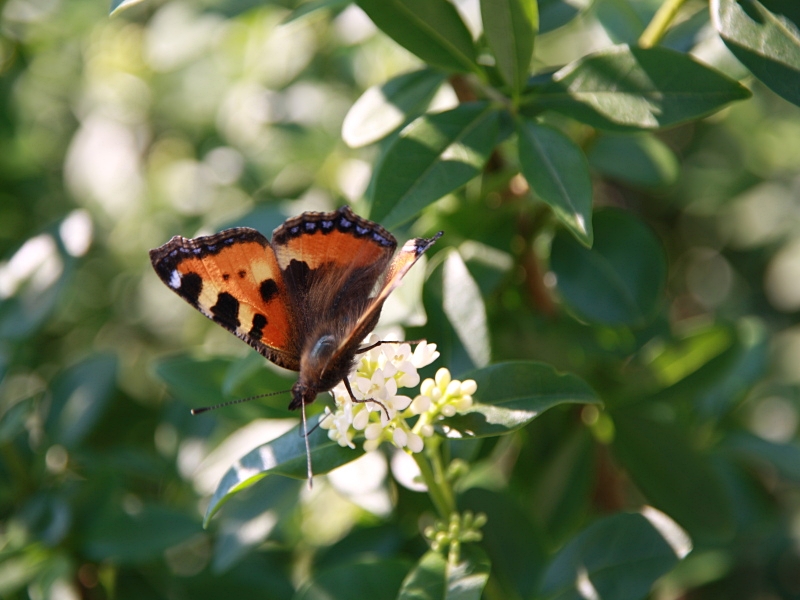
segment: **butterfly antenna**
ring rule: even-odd
[[[248,397],[225,402],[214,405],[204,407],[191,409],[191,414],[196,415],[228,406],[238,404],[265,397],[287,393],[291,390],[286,390],[284,391],[280,391],[255,395]]]
[[[308,489],[312,490],[312,479],[313,475],[310,448],[308,437],[309,434],[307,426],[305,403],[301,402],[301,409],[303,425],[307,459],[307,469]]]

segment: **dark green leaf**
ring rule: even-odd
[[[488,580],[490,568],[489,560],[479,547],[469,544],[462,547],[460,561],[454,565],[449,564],[447,558],[432,550],[423,555],[405,579],[398,595],[398,600],[480,600],[482,592]]]
[[[589,506],[595,478],[594,470],[597,460],[592,438],[587,428],[581,427],[568,436],[563,435],[550,460],[542,465],[542,473],[533,486],[534,491],[531,498],[531,504],[537,517],[537,521],[557,546],[576,530],[576,526],[582,524],[590,510]]]
[[[713,0],[711,11],[714,25],[728,48],[754,75],[775,92],[796,105],[800,105],[800,30],[797,23],[782,15],[773,13],[758,0]]]
[[[564,25],[574,18],[591,4],[591,0],[538,0],[539,26],[540,33],[548,32]]]
[[[315,575],[312,580],[305,584],[295,596],[293,600],[351,600],[358,598],[373,600],[394,600],[410,565],[405,561],[395,559],[346,565],[333,568]]]
[[[497,578],[508,591],[503,597],[530,598],[540,580],[546,560],[545,535],[531,520],[529,507],[523,508],[511,494],[491,492],[484,489],[472,488],[459,497],[459,508],[472,510],[475,514],[484,513],[487,517],[487,522],[482,529],[483,539],[480,546],[487,551],[492,564],[492,579]]]
[[[670,148],[653,135],[644,134],[622,135],[607,134],[599,136],[587,153],[590,166],[608,177],[634,186],[658,188],[673,184],[677,179],[680,166],[677,158]]]
[[[757,466],[770,465],[776,469],[782,477],[795,484],[800,483],[800,445],[793,442],[774,442],[746,432],[737,432],[728,436],[721,445],[721,449],[740,457],[746,461]]]
[[[600,400],[593,391],[583,380],[572,374],[559,374],[550,366],[543,363],[518,361],[496,364],[464,375],[461,379],[474,379],[479,387],[474,397],[475,403],[467,413],[446,419],[442,422],[451,433],[456,432],[462,437],[480,437],[504,434],[524,426],[547,409],[566,403],[586,403],[599,404]]]
[[[257,353],[252,353],[244,358],[236,360],[224,358],[198,359],[186,355],[182,355],[165,358],[156,363],[155,370],[158,377],[167,384],[170,393],[194,408],[218,404],[230,399],[236,399],[258,394],[289,389],[294,381],[264,366],[265,359]],[[279,396],[259,404],[263,417],[285,417],[289,415],[287,408],[288,400]]]
[[[408,121],[422,114],[445,79],[442,73],[429,69],[424,69],[396,76],[380,86],[374,86],[365,91],[348,112],[342,125],[342,137],[349,146],[354,148],[368,145],[377,142]]]
[[[646,225],[631,215],[622,211],[609,209],[597,212],[594,217],[595,241],[592,249],[585,248],[563,231],[558,232],[552,244],[551,267],[557,278],[558,289],[564,301],[585,320],[612,325],[627,324],[641,326],[653,315],[660,301],[666,278],[666,264],[664,252],[658,240]]]
[[[550,205],[556,215],[582,244],[588,247],[592,246],[593,238],[591,213],[592,207],[592,189],[587,160],[582,150],[568,137],[554,128],[537,124],[531,120],[519,120],[518,127],[519,160],[522,172],[535,194]]]
[[[432,66],[448,70],[469,72],[477,69],[475,50],[471,35],[452,3],[445,0],[357,0],[356,2],[381,30],[399,44]]]
[[[582,58],[566,66],[553,75],[551,83],[543,86],[532,100],[532,107],[554,110],[600,129],[623,130],[663,128],[703,117],[716,112],[728,103],[747,98],[752,94],[737,82],[695,60],[691,56],[663,48],[633,48],[623,45],[608,48]]]
[[[53,400],[46,424],[46,430],[52,441],[71,448],[79,444],[100,417],[112,397],[116,381],[118,364],[115,356],[110,354],[97,354],[71,367],[57,377],[52,386]]]
[[[629,514],[623,513],[602,519],[586,529],[568,543],[556,556],[546,572],[539,596],[548,600],[583,600],[587,598],[598,598],[620,600],[639,600],[646,597],[656,580],[669,571],[678,563],[679,557],[659,530],[643,514]]]
[[[538,13],[536,0],[481,0],[480,5],[485,37],[495,57],[497,67],[505,80],[514,91],[515,96],[523,87],[527,80],[533,51],[534,37],[538,27]]]
[[[202,532],[201,524],[187,515],[186,511],[179,511],[157,506],[147,506],[134,515],[129,515],[119,510],[109,513],[108,517],[99,519],[90,529],[86,536],[83,552],[92,560],[101,561],[113,561],[120,564],[145,562],[160,558],[165,550],[184,541]]]
[[[374,176],[370,217],[390,229],[409,220],[428,205],[465,184],[478,174],[488,159],[497,141],[498,129],[498,112],[487,103],[470,103],[442,113],[425,115],[410,123],[388,147]]]
[[[693,537],[713,539],[731,532],[731,508],[722,486],[706,455],[693,449],[685,431],[676,425],[657,421],[631,411],[615,411],[612,415],[615,427],[614,453],[631,478],[652,504],[669,515],[689,531]]]
[[[251,486],[269,474],[277,474],[299,479],[305,479],[307,475],[306,450],[304,438],[299,428],[295,427],[276,439],[256,448],[237,461],[224,475],[208,506],[204,520],[206,525],[223,504],[238,492]],[[314,474],[324,474],[337,467],[352,461],[364,454],[362,447],[358,444],[355,449],[343,447],[328,437],[327,430],[318,427],[308,435],[313,470]],[[316,423],[309,422],[309,429]]]

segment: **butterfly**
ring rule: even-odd
[[[357,354],[370,348],[360,348],[364,338],[375,328],[385,301],[413,265],[442,235],[441,231],[432,237],[410,239],[395,256],[397,243],[392,234],[378,224],[360,217],[346,206],[332,212],[307,212],[286,221],[273,231],[271,242],[255,229],[240,227],[193,239],[176,236],[162,246],[150,251],[151,262],[160,279],[172,290],[206,316],[238,336],[276,365],[299,372],[298,378],[291,390],[290,410],[301,408],[342,381],[355,402],[347,377],[355,365]]]

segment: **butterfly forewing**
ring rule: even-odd
[[[191,239],[175,236],[166,244],[150,252],[152,265],[164,283],[198,310],[247,342],[275,364],[294,370],[299,370],[299,352],[296,345],[285,285],[273,250],[266,238],[254,229],[236,228],[227,230],[215,235]]]

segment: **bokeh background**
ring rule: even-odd
[[[361,528],[364,547],[413,556],[425,549],[416,524],[427,498],[388,482],[386,460],[363,465],[337,483],[322,479],[301,505],[293,503],[303,483],[268,477],[205,532],[200,525],[207,499],[229,462],[285,426],[264,417],[287,417],[284,399],[226,409],[202,419],[189,417],[187,408],[286,386],[293,378],[270,370],[226,387],[232,369],[253,374],[264,362],[238,340],[198,315],[166,289],[150,268],[147,252],[177,234],[192,236],[244,224],[268,233],[288,216],[350,203],[360,212],[377,150],[348,148],[340,138],[346,111],[366,88],[419,65],[417,59],[380,34],[360,10],[338,1],[302,16],[291,3],[213,0],[145,2],[112,17],[99,0],[7,0],[0,4],[0,598],[288,598],[311,567],[343,559],[337,541]],[[663,243],[670,264],[665,313],[675,331],[688,333],[694,352],[663,371],[668,380],[720,353],[735,336],[743,350],[722,366],[732,374],[723,382],[739,404],[726,418],[731,426],[790,450],[774,458],[782,469],[757,464],[759,486],[737,504],[738,534],[697,555],[688,567],[660,585],[654,597],[800,597],[800,497],[796,442],[800,394],[800,111],[751,78],[743,80],[755,95],[705,120],[637,138],[648,160],[625,165],[610,159],[632,139],[607,136],[597,143],[576,124],[571,132],[587,147],[593,169],[596,206],[620,206],[639,214]],[[494,359],[533,358],[602,380],[611,355],[618,359],[633,335],[625,329],[586,328],[561,307],[556,293],[529,285],[538,268],[546,272],[551,229],[538,237],[532,266],[523,227],[499,227],[472,250],[487,255],[491,273],[482,279]],[[536,70],[563,64],[595,48],[634,39],[659,3],[598,0],[564,26],[537,38]],[[537,420],[517,442],[500,442],[495,454],[515,463],[516,476],[535,482],[558,480],[535,461],[560,456],[564,466],[586,476],[575,522],[620,505],[608,492],[608,472],[574,464],[547,429],[567,416]],[[531,203],[484,193],[475,186],[432,205],[421,222],[397,233],[400,238],[455,219],[461,232],[527,214],[507,202]],[[747,75],[708,26],[704,2],[689,3],[685,28],[669,39],[737,79]],[[536,520],[553,514],[552,498],[542,494],[528,507]],[[177,376],[183,364],[202,365],[206,379]],[[458,101],[446,85],[433,102],[444,109]],[[477,23],[475,2],[457,2],[468,22]],[[469,367],[454,356],[453,372]]]

